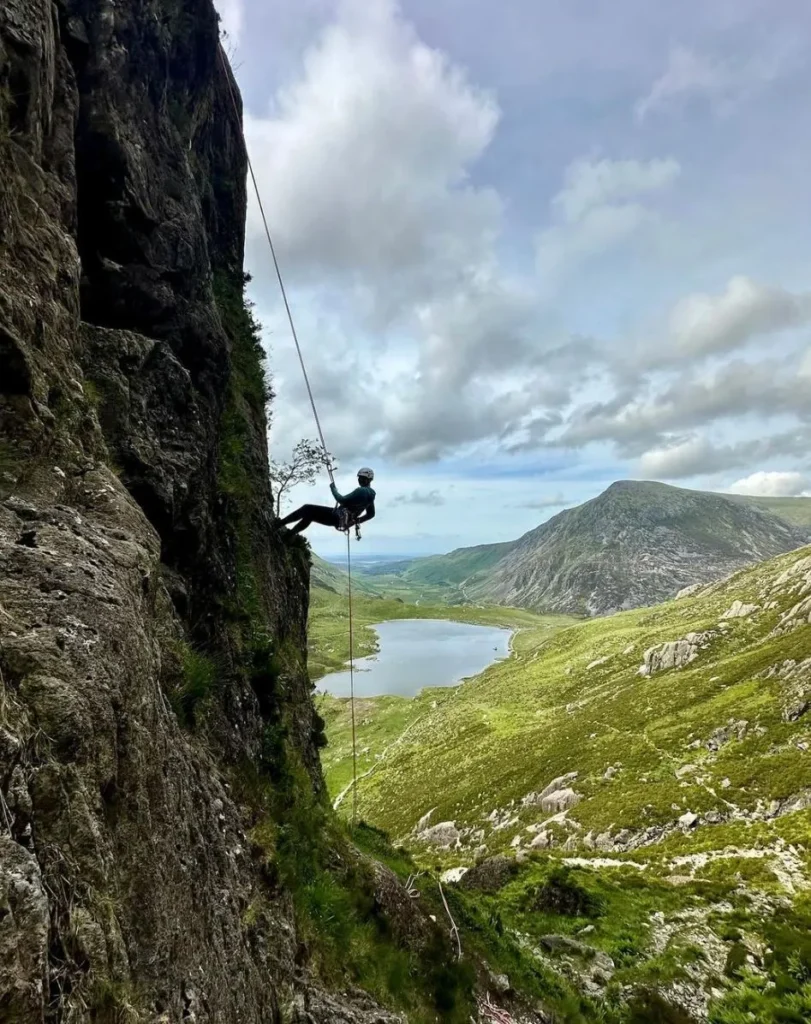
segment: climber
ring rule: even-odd
[[[333,481],[329,486],[338,505],[334,508],[310,504],[305,504],[280,520],[280,525],[286,526],[290,523],[298,521],[291,533],[297,534],[305,530],[314,522],[340,530],[347,530],[375,517],[374,501],[377,493],[370,486],[374,476],[373,470],[363,466],[358,472],[358,487],[346,495],[340,495]]]

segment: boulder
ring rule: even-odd
[[[544,796],[541,800],[541,806],[544,811],[557,813],[568,810],[573,807],[582,799],[581,795],[576,793],[573,789],[568,788],[558,789]]]
[[[692,632],[677,640],[661,643],[646,650],[643,656],[643,663],[638,670],[638,674],[647,677],[660,671],[683,668],[697,658],[700,651],[706,647],[712,638],[716,635],[713,630],[700,633]]]
[[[497,855],[483,861],[466,872],[459,884],[461,888],[488,893],[494,893],[498,891],[512,880],[519,868],[514,860],[503,855]]]
[[[458,844],[461,838],[461,834],[454,821],[445,821],[424,829],[418,833],[417,838],[426,843],[442,848],[449,848]]]
[[[552,834],[546,830],[543,830],[536,835],[530,844],[530,848],[535,849],[546,849],[552,846]]]
[[[736,599],[731,606],[721,616],[721,620],[737,618],[744,618],[749,616],[760,609],[760,605],[754,604],[746,604]]]
[[[522,798],[521,802],[523,806],[541,806],[544,810],[550,809],[544,805],[544,800],[552,794],[565,788],[578,777],[578,772],[574,771],[555,778],[542,790],[538,792],[531,792],[527,794]]]

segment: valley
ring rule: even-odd
[[[425,690],[413,699],[386,697],[356,701],[360,818],[408,850],[416,865],[440,871],[461,915],[490,915],[516,962],[512,970],[558,979],[560,1006],[580,1006],[561,1020],[765,1021],[805,1020],[811,1009],[811,950],[807,938],[811,912],[811,547],[757,564],[670,602],[588,621],[525,618],[513,637],[512,656],[459,687]],[[333,798],[351,786],[351,738],[347,700],[319,697],[329,741],[322,760]],[[317,652],[325,606],[315,601],[311,640]],[[648,1016],[626,1017],[630,992],[646,1003]],[[446,607],[445,614],[489,618],[498,611]],[[596,1003],[626,1007],[600,1017]]]

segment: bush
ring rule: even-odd
[[[591,892],[579,883],[569,868],[556,866],[542,885],[534,887],[529,891],[527,909],[573,917],[597,918],[603,913],[604,901],[599,895]]]
[[[695,1024],[694,1019],[683,1009],[668,1002],[658,993],[652,990],[643,990],[636,995],[629,1004],[628,1024]]]

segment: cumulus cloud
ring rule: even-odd
[[[471,84],[464,72],[442,53],[423,44],[391,0],[357,0],[341,4],[336,18],[305,55],[302,76],[275,95],[267,117],[248,119],[246,130],[280,250],[295,272],[344,273],[362,287],[395,277],[406,290],[431,293],[432,282],[453,280],[469,260],[488,254],[491,235],[499,229],[500,200],[494,191],[472,187],[468,171],[490,145],[500,114],[493,95]],[[260,226],[254,214],[248,227],[258,234]]]
[[[651,450],[643,454],[639,461],[639,470],[646,477],[670,479],[680,479],[691,476],[715,471],[724,467],[727,457],[726,453],[715,448],[705,437],[692,437],[664,447]]]
[[[311,43],[293,77],[271,97],[263,115],[246,119],[248,140],[295,309],[330,448],[343,458],[424,463],[449,454],[613,444],[624,457],[647,460],[652,475],[683,474],[688,466],[750,465],[752,450],[699,440],[716,421],[776,414],[809,420],[808,361],[718,362],[757,338],[800,327],[811,320],[810,297],[736,276],[720,294],[694,294],[679,302],[648,349],[657,354],[637,357],[630,346],[566,335],[549,300],[558,282],[593,259],[640,241],[656,226],[667,192],[677,184],[682,168],[673,158],[643,160],[577,159],[568,166],[536,244],[536,272],[518,273],[503,260],[505,205],[496,191],[475,182],[483,157],[489,157],[501,116],[496,98],[443,53],[426,45],[393,0],[339,0],[331,20]],[[308,403],[291,348],[274,343],[273,368],[286,397],[275,415],[286,441],[313,434]],[[253,269],[268,258],[254,210],[250,209],[248,252]],[[260,298],[260,312],[276,331],[288,335],[273,289]],[[274,282],[268,264],[255,279]],[[793,445],[791,431],[783,430],[781,444]]]
[[[638,469],[643,476],[667,479],[683,479],[688,477],[711,474],[726,470],[748,466],[776,458],[794,457],[807,463],[809,450],[811,446],[811,429],[805,426],[796,429],[780,432],[762,437],[751,438],[731,444],[716,444],[706,436],[695,434],[670,439],[662,446],[645,452],[638,461]]]
[[[695,294],[682,299],[673,309],[670,316],[670,335],[678,355],[704,355],[740,347],[756,337],[807,324],[811,319],[811,294],[794,294],[783,289],[762,284],[742,275],[731,278],[723,292],[717,295]]]
[[[758,471],[733,483],[728,489],[730,493],[759,496],[797,496],[805,494],[811,484],[807,475],[794,471]]]
[[[629,200],[648,193],[659,191],[674,183],[680,172],[680,165],[674,159],[656,159],[646,162],[631,160],[614,161],[606,159],[595,161],[582,158],[570,164],[565,173],[563,188],[552,201],[553,208],[560,211],[565,222],[574,224],[592,209]]]
[[[446,500],[439,490],[434,489],[429,491],[414,490],[408,493],[402,493],[397,495],[392,499],[391,504],[396,505],[417,505],[437,507],[445,504]]]
[[[494,96],[471,83],[465,72],[442,53],[425,45],[391,0],[351,0],[340,5],[336,16],[305,55],[301,75],[275,95],[267,117],[247,120],[249,142],[282,262],[300,307],[319,307],[308,334],[332,340],[319,346],[319,356],[336,370],[351,351],[358,373],[345,373],[332,392],[321,380],[318,390],[331,442],[353,427],[368,449],[404,461],[428,461],[458,447],[515,430],[543,401],[567,402],[569,395],[542,362],[547,346],[533,329],[538,305],[532,283],[506,271],[498,258],[503,206],[495,191],[472,186],[469,171],[489,147],[500,116]],[[249,216],[253,260],[267,260],[255,210]],[[341,444],[351,449],[349,437],[341,436]]]
[[[560,280],[582,263],[622,243],[656,220],[655,211],[640,201],[645,196],[666,190],[680,175],[680,165],[674,159],[656,159],[645,162],[633,160],[615,161],[604,159],[596,161],[582,158],[571,163],[564,174],[563,187],[552,201],[553,224],[540,233],[537,240],[536,260],[539,272],[548,289],[553,289]]]
[[[642,122],[652,113],[666,111],[691,100],[703,100],[720,113],[728,113],[747,97],[765,87],[780,75],[786,56],[785,50],[777,50],[734,62],[699,52],[684,46],[674,46],[670,52],[667,68],[653,84],[648,94],[638,100],[634,109],[637,120]]]

